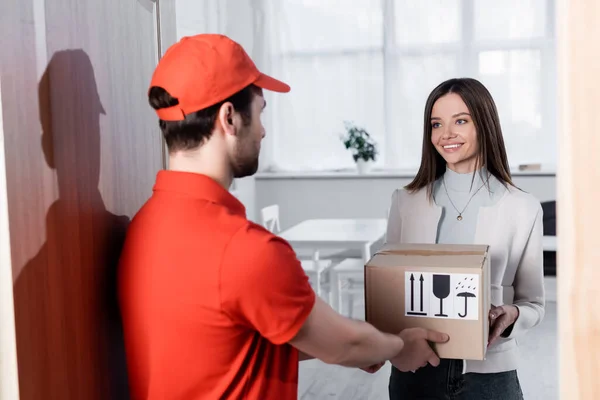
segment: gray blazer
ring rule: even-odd
[[[493,373],[517,369],[518,357],[517,338],[539,324],[543,320],[545,301],[543,271],[543,240],[542,211],[540,202],[534,196],[510,187],[501,199],[492,206],[480,208],[474,244],[486,244],[490,246],[491,288],[491,300],[494,305],[514,304],[519,310],[519,316],[508,337],[497,340],[488,350],[486,360],[465,362],[464,372]],[[438,225],[441,215],[441,208],[427,198],[425,189],[412,194],[403,189],[396,189],[392,196],[385,243],[435,243]]]

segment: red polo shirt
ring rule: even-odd
[[[244,206],[227,191],[210,178],[197,174],[161,170],[158,175],[152,196],[134,218],[129,228],[119,267],[119,298],[123,321],[130,387],[132,399],[187,399],[297,399],[298,351],[287,343],[296,335],[314,305],[315,295],[294,252],[286,242],[246,219]]]

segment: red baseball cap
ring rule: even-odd
[[[152,78],[150,87],[157,86],[163,88],[172,96],[178,99],[179,104],[168,108],[163,108],[155,111],[160,119],[170,121],[185,119],[186,115],[219,103],[251,84],[255,85],[264,89],[284,93],[290,91],[290,87],[284,83],[260,72],[242,46],[226,36],[217,34],[200,34],[193,36],[183,37],[180,41],[170,47],[159,61]]]

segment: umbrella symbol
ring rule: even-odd
[[[475,294],[468,292],[462,292],[457,295],[459,297],[464,297],[465,301],[464,314],[459,313],[458,315],[462,318],[466,317],[467,315],[468,298],[474,298],[476,297]]]

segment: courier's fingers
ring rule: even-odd
[[[449,340],[449,336],[447,334],[435,331],[429,330],[427,330],[427,339],[429,342],[440,343],[444,343],[448,341]]]
[[[431,354],[429,358],[428,359],[428,363],[435,367],[436,367],[440,364],[440,360],[439,357],[434,353],[436,352],[431,351]]]

